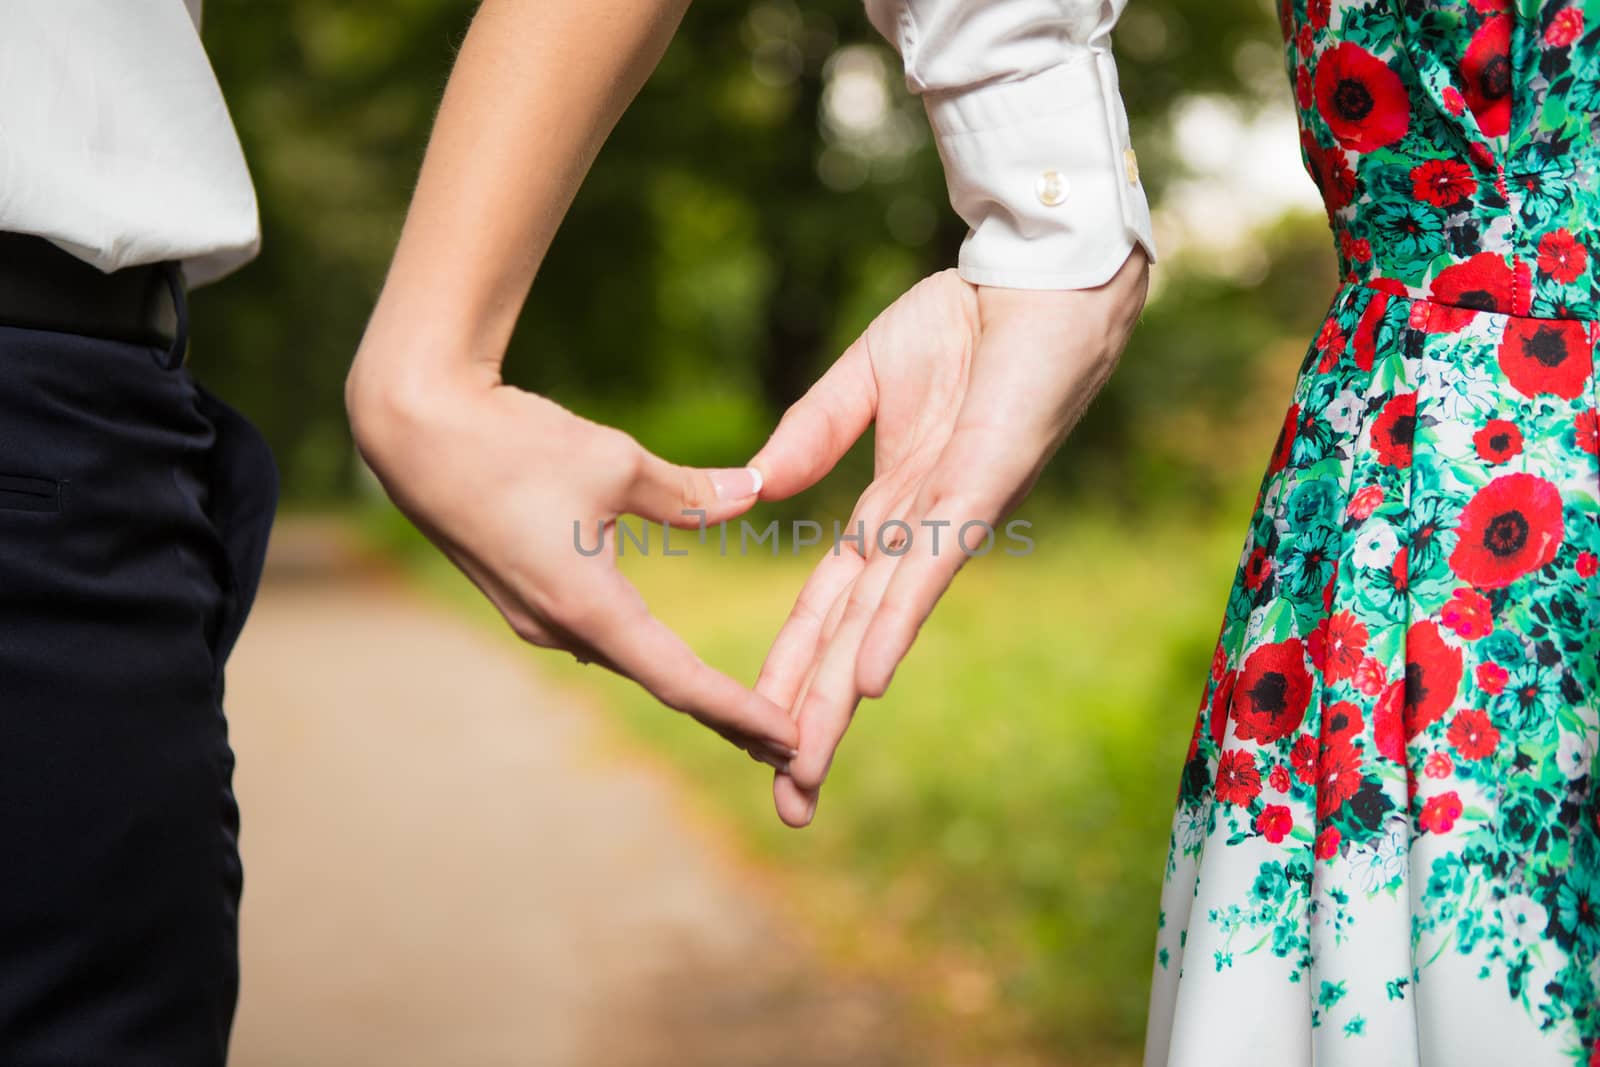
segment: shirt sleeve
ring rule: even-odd
[[[1148,203],[1138,172],[1109,35],[1127,0],[864,0],[871,23],[901,54],[908,88],[923,100],[943,166],[952,207],[970,227],[957,259],[960,276],[975,284],[1030,289],[1090,288],[1108,281],[1139,242],[1152,262],[1157,258]]]

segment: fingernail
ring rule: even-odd
[[[814,796],[808,800],[805,813],[805,821],[809,824],[812,820],[816,811],[818,798]]]
[[[719,500],[729,501],[742,499],[759,493],[763,484],[761,473],[754,467],[719,469],[709,472],[714,489]]]
[[[764,743],[769,751],[787,760],[792,760],[798,757],[799,753],[798,750],[775,742],[768,741]]]
[[[783,775],[789,772],[790,760],[781,754],[781,750],[777,752],[762,748],[749,748],[745,750],[752,760],[772,768]]]

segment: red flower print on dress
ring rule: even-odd
[[[1461,650],[1447,643],[1443,638],[1437,625],[1432,620],[1420,620],[1408,628],[1406,635],[1406,661],[1404,682],[1405,700],[1403,716],[1407,741],[1414,738],[1451,708],[1459,691],[1463,673],[1463,658]]]
[[[1365,238],[1358,239],[1352,238],[1348,231],[1339,231],[1339,248],[1341,256],[1359,263],[1369,262],[1372,257],[1372,250],[1370,241]],[[1351,275],[1349,281],[1359,281],[1357,277]],[[1363,369],[1371,369],[1370,366]]]
[[[1352,353],[1357,366],[1364,371],[1371,371],[1374,364],[1377,329],[1389,304],[1390,296],[1380,293],[1373,296],[1369,301],[1359,321],[1353,338]],[[1370,259],[1370,245],[1367,254]]]
[[[1307,733],[1297,738],[1291,750],[1290,761],[1295,777],[1305,784],[1313,784],[1316,780],[1319,749],[1320,741]]]
[[[1264,744],[1273,743],[1293,733],[1303,720],[1314,684],[1305,664],[1305,650],[1300,638],[1292,637],[1283,641],[1257,647],[1245,660],[1235,689],[1232,713],[1238,737]]]
[[[1461,578],[1479,588],[1501,588],[1553,560],[1563,539],[1562,500],[1558,488],[1546,479],[1520,472],[1498,476],[1482,488],[1466,504],[1457,523],[1458,542],[1449,559],[1450,568]]]
[[[1318,143],[1309,131],[1302,131],[1301,140],[1304,161],[1308,171],[1323,197],[1325,207],[1330,217],[1354,201],[1358,189],[1358,178],[1339,148],[1327,148]]]
[[[1376,418],[1371,432],[1373,446],[1381,464],[1402,468],[1411,466],[1416,409],[1416,392],[1396,394],[1386,403]]]
[[[1371,152],[1394,142],[1406,133],[1409,123],[1409,100],[1399,75],[1385,63],[1360,46],[1349,41],[1341,43],[1319,56],[1314,77],[1314,87],[1318,110],[1341,145],[1359,152]]]
[[[1315,340],[1316,345],[1326,348],[1330,347],[1335,348],[1342,346],[1344,340],[1344,336],[1336,319],[1328,318],[1323,324]]]
[[[1472,640],[1486,636],[1493,631],[1492,606],[1488,598],[1470,588],[1457,588],[1441,610],[1441,620],[1446,627],[1465,639]]]
[[[1592,373],[1592,358],[1586,341],[1585,326],[1581,321],[1570,319],[1519,318],[1511,319],[1507,325],[1498,351],[1499,364],[1513,387],[1526,396],[1534,397],[1542,393],[1552,393],[1566,399],[1574,399],[1582,394]]]
[[[1448,741],[1462,759],[1473,761],[1483,759],[1493,754],[1500,741],[1500,734],[1483,709],[1464,709],[1455,715],[1447,732]]]
[[[1350,739],[1359,734],[1364,724],[1361,709],[1354,703],[1347,701],[1338,701],[1328,707],[1324,715],[1321,728],[1322,740]]]
[[[1356,671],[1352,681],[1358,691],[1367,696],[1374,696],[1382,690],[1387,680],[1387,674],[1381,662],[1370,656],[1365,656]]]
[[[1354,676],[1364,656],[1369,636],[1368,628],[1350,611],[1341,611],[1328,617],[1327,644],[1327,655],[1325,673],[1328,681],[1337,682]]]
[[[1261,783],[1253,754],[1247,751],[1235,749],[1223,753],[1219,760],[1215,784],[1216,797],[1223,803],[1238,805],[1249,805],[1261,792]]]
[[[1326,667],[1328,616],[1324,613],[1316,626],[1305,638],[1305,647],[1312,671],[1318,673],[1325,673]]]
[[[1373,707],[1374,745],[1379,755],[1392,762],[1401,763],[1405,762],[1404,695],[1404,681],[1396,681],[1386,688]]]
[[[1369,517],[1383,501],[1384,491],[1380,486],[1370,485],[1362,488],[1351,497],[1346,513],[1352,518],[1359,520],[1363,520]]]
[[[1540,240],[1538,248],[1538,266],[1540,270],[1561,284],[1567,284],[1577,279],[1585,271],[1588,256],[1586,249],[1569,231],[1562,229],[1547,234]]]
[[[1427,799],[1418,820],[1424,830],[1435,833],[1445,833],[1451,830],[1463,811],[1463,807],[1457,792],[1453,790]]]
[[[1554,48],[1566,48],[1582,35],[1584,27],[1584,16],[1581,9],[1570,7],[1557,12],[1544,34],[1544,42]]]
[[[1274,446],[1266,474],[1270,475],[1284,468],[1291,456],[1293,444],[1296,435],[1300,409],[1298,403],[1290,405]]]
[[[1448,1047],[1479,1019],[1463,1061],[1600,1067],[1599,875],[1600,805],[1594,805],[1594,739],[1570,713],[1600,699],[1593,629],[1600,582],[1600,424],[1594,355],[1600,337],[1600,181],[1587,166],[1600,104],[1600,0],[1273,0],[1282,20],[1284,65],[1306,162],[1329,210],[1338,293],[1306,337],[1310,343],[1276,416],[1286,421],[1255,502],[1222,620],[1226,665],[1237,673],[1222,748],[1212,749],[1201,718],[1198,757],[1182,766],[1178,809],[1169,836],[1149,1015],[1180,1059],[1210,1066],[1239,1058],[1239,1035],[1181,1010],[1199,1000],[1238,1007],[1270,1039],[1320,1031],[1352,1061],[1381,1060],[1386,1049]],[[1269,745],[1248,739],[1253,650],[1295,636],[1313,685],[1299,727]],[[1422,937],[1424,975],[1372,964],[1370,945],[1392,934],[1403,957],[1408,933]],[[1411,1001],[1430,974],[1448,995]],[[1404,119],[1403,134],[1384,147],[1385,118]],[[1393,110],[1379,104],[1398,77]]]
[[[1529,267],[1520,261],[1515,272],[1504,256],[1491,252],[1481,252],[1441,270],[1433,279],[1429,288],[1429,299],[1451,307],[1434,307],[1429,322],[1429,332],[1457,332],[1471,321],[1474,310],[1514,314],[1513,290],[1527,291],[1529,284]]]
[[[1475,673],[1476,681],[1480,689],[1491,696],[1500,694],[1504,689],[1509,679],[1509,672],[1499,665],[1491,662],[1487,662],[1479,665]]]
[[[1258,546],[1251,553],[1247,560],[1244,570],[1243,581],[1248,589],[1258,589],[1272,572],[1272,561],[1267,555],[1264,549]]]
[[[1473,441],[1478,456],[1488,462],[1496,464],[1503,463],[1521,453],[1524,441],[1521,431],[1515,422],[1504,419],[1491,419],[1474,433]]]
[[[1326,320],[1315,342],[1316,347],[1322,352],[1319,362],[1319,373],[1326,373],[1336,367],[1345,347],[1345,337],[1335,320],[1331,318]]]
[[[1494,153],[1482,142],[1475,141],[1468,145],[1468,154],[1470,159],[1484,171],[1497,171],[1498,167]]]
[[[1318,758],[1317,793],[1317,818],[1325,819],[1334,813],[1359,791],[1362,783],[1362,761],[1360,752],[1350,742],[1341,740],[1323,744]]]
[[[1600,454],[1600,414],[1594,407],[1578,414],[1574,419],[1574,429],[1576,441],[1579,447],[1588,454]]]
[[[1232,700],[1232,695],[1238,672],[1228,671],[1219,682],[1213,693],[1209,719],[1209,734],[1214,744],[1220,747],[1225,737],[1228,713]]]
[[[1255,827],[1266,839],[1270,843],[1279,844],[1293,829],[1293,819],[1289,808],[1284,805],[1267,805],[1256,818]]]
[[[1511,104],[1512,70],[1510,55],[1511,18],[1507,15],[1498,15],[1486,20],[1473,36],[1462,59],[1461,71],[1466,101],[1483,135],[1492,138],[1504,136],[1509,130]]]
[[[1396,593],[1409,593],[1409,547],[1403,544],[1398,551],[1389,569],[1390,579]]]
[[[1439,207],[1448,207],[1467,199],[1476,192],[1477,182],[1468,166],[1458,160],[1436,159],[1426,161],[1413,168],[1410,174],[1415,198]]]

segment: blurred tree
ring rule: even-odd
[[[659,69],[606,145],[554,242],[508,355],[507,378],[593,415],[618,421],[676,460],[733,463],[757,446],[774,419],[883,306],[918,277],[953,262],[965,228],[950,209],[920,103],[905,91],[898,58],[868,25],[859,0],[696,0]],[[265,237],[260,260],[196,297],[195,368],[260,422],[277,450],[289,499],[322,500],[348,493],[357,467],[344,425],[341,382],[386,267],[449,65],[474,8],[468,0],[358,0],[354,2],[207,0],[205,37],[257,182]],[[1125,483],[1159,468],[1133,414],[1163,405],[1220,405],[1265,347],[1252,341],[1312,322],[1326,304],[1293,284],[1227,288],[1182,282],[1177,264],[1161,267],[1170,280],[1114,379],[1051,474],[1054,484]],[[1277,27],[1269,0],[1134,0],[1116,30],[1121,82],[1152,196],[1182,170],[1167,133],[1171,104],[1183,92],[1214,92],[1245,100],[1288,99]],[[1194,322],[1215,322],[1226,305],[1225,327],[1203,337]]]
[[[953,263],[965,228],[950,209],[920,103],[905,91],[896,56],[868,25],[857,0],[696,0],[659,69],[606,144],[554,242],[508,354],[506,377],[595,417],[614,421],[677,461],[726,465],[748,457],[785,407],[881,308],[922,275]],[[440,93],[474,5],[468,0],[207,0],[205,38],[256,179],[265,239],[260,259],[195,298],[195,371],[253,416],[271,439],[283,470],[286,501],[323,503],[350,494],[358,468],[346,429],[341,386],[394,245]],[[1217,499],[1220,486],[1261,471],[1288,398],[1284,390],[1334,289],[1332,246],[1323,219],[1294,217],[1260,235],[1265,270],[1248,278],[1217,273],[1203,257],[1167,256],[1157,273],[1164,281],[1113,378],[1049,473],[1044,489],[1100,492],[1133,507],[1167,508]],[[1185,93],[1215,93],[1250,104],[1290,98],[1271,0],[1132,0],[1115,34],[1120,73],[1145,180],[1155,201],[1183,170],[1169,133],[1173,105]],[[848,499],[869,458],[858,449],[831,483]],[[1040,904],[1040,944],[1062,944],[1050,906]],[[1138,1026],[1136,1004],[1102,1033],[1123,1039]],[[1040,1029],[1065,1052],[1073,1036],[1046,1018]]]

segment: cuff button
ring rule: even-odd
[[[1040,202],[1047,206],[1055,206],[1061,204],[1067,196],[1068,184],[1066,177],[1053,168],[1041,173],[1036,183],[1036,193]]]

